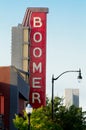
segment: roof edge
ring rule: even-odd
[[[26,8],[28,9],[32,12],[44,12],[48,13],[49,11],[49,9],[44,7],[28,7],[30,8]]]

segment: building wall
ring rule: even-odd
[[[29,87],[28,85],[19,72],[15,67],[11,67],[11,72],[10,87],[10,130],[15,130],[15,128],[12,119],[13,121],[13,119],[16,113],[17,114],[22,113],[25,108],[25,101],[28,101]]]
[[[10,119],[9,117],[10,121],[10,124],[9,122],[10,128],[10,130],[15,130],[15,128],[13,122],[14,121],[12,121],[15,116],[16,113],[17,115],[19,106],[18,104],[18,100],[19,94],[17,90],[17,73],[15,71],[14,72],[12,68],[10,72],[11,77],[10,82]]]
[[[79,107],[79,89],[73,89],[73,104],[78,107]]]
[[[79,107],[79,89],[65,89],[65,105],[68,107],[72,105],[76,105],[74,106]]]
[[[24,111],[26,104],[25,106],[25,102],[24,99],[20,98],[19,99],[19,104],[18,102],[19,106],[19,111],[18,109],[19,113],[23,114],[23,109]]]
[[[14,66],[16,66],[16,68],[22,69],[23,60],[22,62],[23,48],[22,49],[23,44],[23,34],[22,25],[20,24],[16,27],[12,27],[12,44],[11,57],[11,64]]]
[[[27,27],[22,27],[22,26],[20,23],[18,26],[14,27],[12,27],[12,48],[11,52],[12,50],[11,55],[11,64],[16,67],[16,68],[24,71],[27,72],[29,71],[29,28],[28,27],[26,28]],[[22,75],[25,79],[25,75],[22,74]]]
[[[9,116],[10,110],[10,68],[8,67],[0,67],[0,93],[4,98],[4,113],[3,111],[4,119],[4,126],[9,130],[9,118],[10,114]]]
[[[29,35],[29,28],[27,27],[28,28],[23,27],[23,70],[27,72],[29,71],[29,54],[30,56],[29,51],[30,47],[29,46],[29,39],[30,41],[29,37],[30,33]]]
[[[0,95],[0,114],[3,115],[4,113],[4,97],[1,93]]]
[[[1,112],[0,114],[3,114],[4,116],[4,125],[6,129],[7,127],[7,130],[16,130],[16,128],[15,128],[13,123],[13,119],[15,116],[15,114],[17,114],[21,112],[25,109],[25,102],[28,101],[29,88],[28,84],[24,80],[21,75],[18,70],[14,68],[16,67],[12,67],[8,66],[9,67],[0,67],[0,112]]]

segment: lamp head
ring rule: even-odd
[[[32,106],[29,104],[28,103],[25,109],[26,113],[28,114],[32,114],[32,110],[33,110]]]
[[[79,82],[80,82],[82,78],[81,73],[81,69],[79,69],[79,74],[77,78],[78,78]]]

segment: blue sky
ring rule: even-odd
[[[11,30],[12,26],[17,26],[19,22],[21,24],[27,7],[47,7],[49,8],[49,12],[47,16],[47,71],[46,69],[47,75],[47,82],[46,80],[47,86],[47,93],[50,97],[51,95],[51,82],[52,74],[56,75],[54,76],[56,77],[63,72],[67,70],[77,70],[81,67],[83,78],[83,79],[80,85],[77,80],[78,73],[68,73],[59,78],[58,81],[55,81],[55,95],[62,96],[63,96],[65,87],[66,88],[79,88],[80,90],[80,106],[82,106],[86,108],[85,98],[86,98],[85,94],[86,90],[86,62],[85,58],[86,52],[86,0],[50,0],[6,0],[1,0],[0,3],[0,48],[1,46],[0,53],[0,66],[6,66],[11,65],[11,39],[12,35],[11,34]]]

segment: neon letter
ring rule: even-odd
[[[37,66],[35,62],[33,62],[33,73],[34,73],[39,70],[39,73],[43,72],[42,71],[42,63],[40,62]]]
[[[42,34],[40,32],[36,32],[35,34],[34,32],[33,39],[36,43],[38,43],[42,41]],[[39,39],[37,39],[37,34],[39,37]]]
[[[32,103],[35,103],[35,99],[36,100],[40,103],[41,103],[40,96],[40,94],[38,93],[32,93]]]
[[[34,57],[39,58],[37,57],[41,57],[42,53],[42,52],[41,48],[37,47],[35,49],[34,47],[33,53]],[[39,51],[39,55],[38,53]],[[36,53],[36,51],[37,51],[37,52]]]
[[[32,87],[35,88],[41,88],[41,87],[40,83],[42,78],[40,77],[36,77],[32,79]]]
[[[34,21],[33,19],[34,23],[33,21],[33,27],[41,27],[42,26],[42,22],[40,17],[34,17]]]

